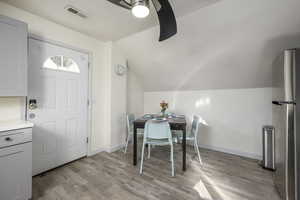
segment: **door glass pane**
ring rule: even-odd
[[[73,59],[63,56],[53,56],[49,58],[44,62],[43,68],[60,71],[71,72],[76,73],[80,73],[80,70],[77,64]]]
[[[62,65],[61,64],[61,56],[54,56],[50,58],[52,62],[58,66]]]

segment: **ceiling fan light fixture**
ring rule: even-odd
[[[134,16],[138,18],[144,18],[148,16],[150,12],[149,5],[149,0],[131,0],[132,6],[133,6],[131,11]]]

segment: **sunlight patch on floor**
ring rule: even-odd
[[[215,199],[222,200],[232,199],[229,196],[224,194],[225,193],[221,191],[220,188],[216,187],[213,180],[210,179],[202,170],[201,175],[201,179],[203,180],[199,180],[199,182],[194,185],[193,189],[197,191],[201,199],[206,200],[217,200]]]
[[[200,180],[194,187],[194,188],[198,193],[201,198],[205,200],[213,200],[213,199],[207,189],[203,182]]]

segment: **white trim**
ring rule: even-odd
[[[93,57],[92,53],[89,53],[88,56],[88,99],[89,103],[88,108],[88,112],[87,123],[88,123],[87,127],[88,131],[87,136],[88,134],[87,154],[88,156],[93,153],[91,149],[92,149],[92,140],[91,142],[92,134],[93,118],[92,114],[93,110],[93,102],[94,102],[92,98],[93,84],[92,73],[93,69],[92,60],[93,62]]]
[[[117,145],[108,149],[107,152],[110,153],[117,151],[125,147],[125,144],[121,144]]]
[[[90,55],[91,54],[92,54],[91,52],[80,48],[78,48],[74,46],[67,44],[63,42],[57,41],[50,39],[43,37],[45,36],[41,36],[31,33],[29,33],[28,38],[31,39],[37,40],[42,42],[46,42],[50,44],[58,46],[69,49],[82,53]]]
[[[239,156],[253,159],[260,160],[262,159],[262,157],[261,155],[245,152],[241,152],[233,150],[225,149],[226,148],[215,147],[207,145],[199,145],[200,148],[216,151],[225,153]],[[121,144],[110,148],[103,148],[89,152],[88,156],[92,156],[99,153],[104,152],[112,153],[121,149],[125,147],[125,144]]]
[[[89,151],[87,156],[89,157],[97,154],[103,152],[107,152],[107,149],[103,148],[101,148],[96,150],[90,151]]]
[[[89,152],[88,156],[92,156],[102,152],[105,152],[112,153],[121,149],[125,147],[125,144],[119,144],[121,145],[117,145],[113,147],[107,148],[102,148],[95,150]]]
[[[27,96],[25,97],[20,97],[21,99],[20,98],[21,104],[22,105],[24,106],[21,106],[21,111],[20,109],[21,116],[20,116],[22,120],[28,121],[27,120]]]
[[[239,156],[253,159],[260,160],[262,159],[262,156],[260,155],[247,152],[242,152],[234,150],[226,149],[227,148],[216,147],[208,145],[203,145],[199,144],[199,147],[205,149],[216,151],[222,152],[225,153]]]

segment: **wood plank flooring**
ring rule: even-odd
[[[152,150],[150,160],[145,160],[144,165],[144,173],[141,177],[139,174],[139,166],[135,167],[132,164],[132,154],[130,150],[126,155],[121,151],[110,153],[104,152],[88,158],[84,158],[36,177],[33,180],[33,200],[138,200],[142,199],[161,200],[252,200],[278,200],[280,199],[274,187],[272,179],[272,172],[261,169],[258,165],[256,160],[249,159],[222,153],[202,149],[200,150],[204,165],[200,166],[192,148],[187,147],[187,170],[184,174],[181,169],[181,153],[180,146],[176,145],[175,149],[176,171],[176,177],[171,177],[171,168],[169,160],[169,150],[165,147],[156,147]]]

